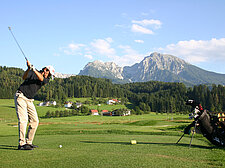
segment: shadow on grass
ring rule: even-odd
[[[105,142],[97,141],[99,142],[95,141],[81,141],[79,142],[86,143],[94,143],[92,144],[96,143],[100,143],[105,144],[103,143],[108,144],[117,144],[128,145],[132,145],[130,143],[126,142]]]
[[[15,106],[5,105],[1,106],[4,107],[11,108],[15,108]]]
[[[17,150],[18,148],[18,146],[6,145],[0,145],[0,151],[1,149],[12,150]]]
[[[171,143],[163,143],[147,142],[137,142],[137,146],[138,144],[151,145],[155,145],[170,146],[178,146],[185,147],[189,148],[189,144],[185,144],[179,143],[181,144]],[[91,143],[95,144],[93,143],[109,144],[114,144],[129,145],[133,145],[129,142],[111,142],[113,141],[109,142],[111,141],[106,142],[98,141],[81,141],[79,142],[86,143]],[[210,149],[212,149],[216,147],[204,146],[200,145],[196,145],[192,144],[191,147],[192,148]]]

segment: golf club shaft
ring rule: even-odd
[[[192,136],[190,142],[189,147],[190,149],[192,141],[194,133],[194,132],[193,130]]]
[[[197,122],[195,122],[194,131],[193,129],[191,140],[190,139],[189,149],[191,146],[192,141],[196,128],[196,126]]]
[[[24,53],[18,42],[15,37],[11,29],[11,27],[8,27],[10,32],[11,32],[12,35],[17,45],[21,51],[23,55],[27,62],[27,58]]]
[[[177,142],[176,144],[178,144],[181,139],[182,139],[185,134],[183,134]]]

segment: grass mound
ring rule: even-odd
[[[157,124],[159,122],[156,120],[144,120],[142,121],[138,121],[129,123],[125,123],[128,125],[137,126],[153,126]]]

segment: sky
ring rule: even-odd
[[[141,61],[153,52],[158,52],[164,54],[170,54],[182,59],[194,65],[206,70],[225,74],[225,1],[223,0],[79,0],[40,0],[36,1],[24,0],[1,0],[0,11],[0,66],[15,67],[26,69],[26,63],[22,53],[21,53],[8,28],[9,26],[29,61],[38,69],[48,65],[53,65],[56,71],[65,74],[78,74],[85,66],[89,62],[100,60],[104,62],[114,62],[119,66],[130,66]]]

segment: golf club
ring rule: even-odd
[[[17,45],[21,51],[23,55],[27,62],[27,58],[24,53],[18,42],[15,37],[11,29],[11,27],[8,27],[8,28],[12,35]]]
[[[194,130],[193,130],[191,139],[190,142],[189,147],[190,149],[191,145],[194,133],[195,133],[197,122],[195,122]]]
[[[184,133],[176,143],[177,144],[178,144],[185,134]]]

